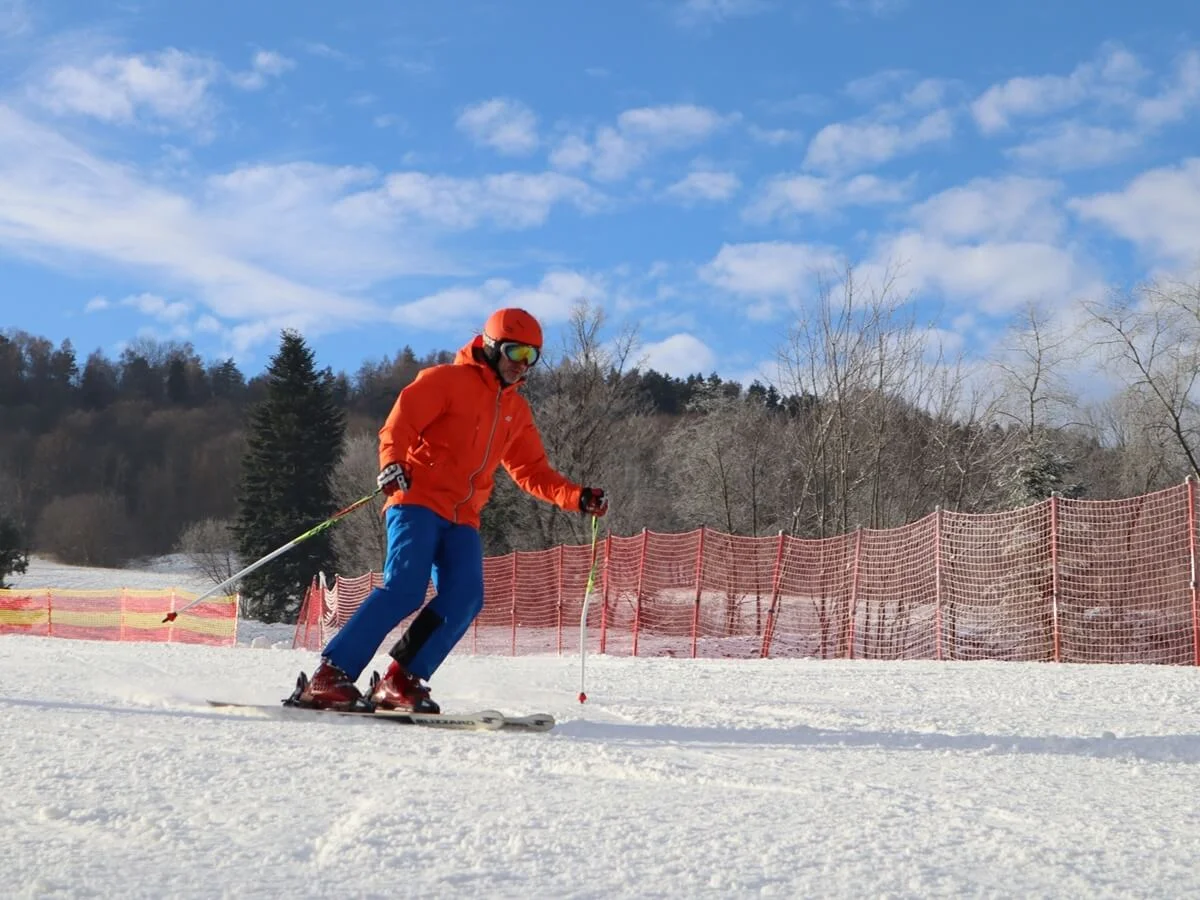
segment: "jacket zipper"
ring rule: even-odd
[[[503,389],[497,392],[493,420],[481,464],[468,478],[468,491],[465,497],[454,506],[454,520],[457,525],[458,519],[459,508],[471,498],[475,491],[474,478],[483,471],[487,464],[500,417]]]

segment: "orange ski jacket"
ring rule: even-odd
[[[424,506],[452,522],[480,527],[480,512],[492,494],[496,467],[502,463],[517,485],[534,496],[568,511],[578,510],[582,487],[559,474],[549,462],[527,401],[519,391],[520,383],[506,386],[489,366],[475,357],[483,348],[482,335],[459,350],[453,364],[427,367],[399,395],[379,434],[379,468],[398,461],[409,471],[409,490],[394,492],[384,505],[409,504]]]

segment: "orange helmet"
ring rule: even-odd
[[[519,308],[502,308],[491,314],[484,325],[483,334],[486,342],[497,344],[508,342],[528,344],[540,349],[543,342],[542,330],[536,318],[528,312]]]

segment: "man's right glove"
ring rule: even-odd
[[[382,469],[377,477],[377,485],[385,494],[389,496],[397,491],[406,491],[409,487],[409,478],[404,468],[399,463],[390,463]]]
[[[597,516],[603,516],[607,512],[608,502],[604,495],[603,488],[584,487],[581,492],[579,504],[581,512]]]

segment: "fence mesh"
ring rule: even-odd
[[[199,596],[188,592],[117,589],[109,590],[70,590],[41,588],[32,590],[0,589],[0,634],[21,634],[94,640],[193,643],[226,646],[236,644],[239,600],[236,595],[211,598],[179,614],[175,621],[163,624],[163,617]]]
[[[705,528],[686,533],[607,536],[597,548],[594,585],[588,608],[588,650],[622,655],[1053,661],[1200,664],[1200,616],[1196,585],[1196,493],[1192,481],[1174,488],[1116,502],[1053,499],[1022,509],[986,514],[939,511],[898,529],[858,531],[823,539],[733,536]],[[459,651],[517,654],[577,652],[586,583],[593,562],[590,544],[485,559],[485,607]],[[296,645],[319,650],[380,579],[374,574],[312,585],[297,630]]]

